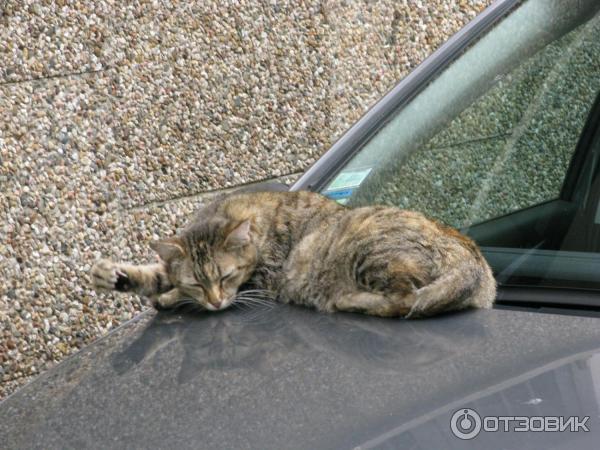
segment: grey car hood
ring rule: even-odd
[[[35,380],[0,404],[0,437],[3,448],[291,448],[563,448],[595,448],[600,435],[599,405],[600,387],[600,328],[598,319],[501,310],[471,311],[420,321],[389,320],[349,314],[328,315],[279,304],[270,309],[203,314],[145,313]],[[481,416],[566,415],[590,416],[587,426],[591,431],[553,433],[483,432],[468,442],[451,435],[449,418],[460,408],[474,408]]]

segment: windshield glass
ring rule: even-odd
[[[397,112],[332,180],[322,193],[350,207],[377,203],[417,210],[457,228],[472,236],[482,247],[500,282],[507,284],[565,285],[596,289],[600,288],[600,218],[600,177],[597,182],[596,171],[600,141],[595,135],[597,124],[594,105],[600,89],[600,3],[595,0],[530,0],[515,10],[446,69],[410,103]]]

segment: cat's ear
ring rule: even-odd
[[[234,229],[230,231],[225,240],[225,246],[229,248],[233,248],[240,247],[246,245],[250,242],[250,220],[245,220],[235,227]]]
[[[163,261],[167,262],[173,259],[178,258],[182,258],[185,254],[184,244],[182,239],[177,236],[158,241],[154,241],[150,243],[150,247],[154,250]]]

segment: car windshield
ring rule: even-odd
[[[600,289],[600,179],[597,168],[600,157],[600,100],[600,3],[596,0],[531,0],[522,3],[443,71],[410,102],[399,110],[331,180],[322,193],[348,206],[386,204],[420,211],[438,220],[458,228],[472,237],[481,245],[501,284]]]

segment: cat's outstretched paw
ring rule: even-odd
[[[91,270],[91,275],[93,286],[96,290],[114,290],[124,292],[130,290],[131,286],[130,280],[126,272],[118,264],[106,259],[101,259],[95,263]]]

